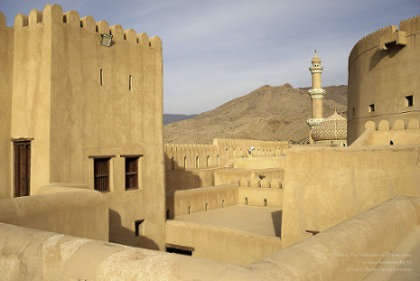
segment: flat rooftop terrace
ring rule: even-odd
[[[260,207],[245,205],[236,205],[217,209],[213,209],[206,211],[189,214],[189,215],[176,216],[174,220],[206,225],[210,225],[243,231],[261,235],[280,237],[281,235],[281,227],[282,211],[280,208],[270,207]]]

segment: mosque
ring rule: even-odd
[[[312,65],[309,69],[312,75],[312,88],[308,90],[308,93],[311,98],[312,104],[312,118],[308,118],[307,123],[311,129],[309,136],[309,140],[311,144],[336,145],[346,145],[347,141],[347,119],[339,115],[336,110],[332,115],[327,118],[323,118],[323,99],[326,93],[326,92],[321,86],[321,76],[323,69],[321,65],[321,61],[315,50],[314,56],[312,60]]]
[[[420,115],[419,90],[420,38],[420,15],[371,33],[357,42],[349,55],[348,120],[336,112],[327,118],[323,117],[323,99],[326,93],[321,84],[322,65],[316,51],[311,64],[312,88],[308,91],[312,104],[312,118],[308,119],[310,145],[293,145],[289,143],[239,139],[215,139],[211,145],[162,144],[162,107],[163,85],[162,43],[159,37],[124,29],[119,25],[109,26],[105,20],[96,22],[91,16],[82,17],[75,11],[63,12],[59,5],[47,5],[43,11],[33,10],[27,15],[17,14],[12,27],[7,27],[4,15],[0,13],[0,96],[0,206],[0,275],[2,280],[387,280],[420,280]]]

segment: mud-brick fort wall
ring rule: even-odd
[[[212,145],[178,144],[165,144],[165,164],[166,170],[190,169],[205,168],[211,168],[223,166],[230,160],[235,158],[248,157],[250,148],[255,147],[252,153],[253,157],[269,157],[280,156],[285,153],[289,147],[289,143],[286,141],[281,142],[252,140],[244,139],[214,139]]]
[[[17,14],[12,28],[5,27],[5,20],[0,16],[0,36],[2,42],[10,42],[0,47],[0,60],[6,60],[11,67],[1,79],[9,76],[9,95],[0,96],[12,106],[4,106],[5,110],[12,108],[8,118],[2,119],[1,126],[9,130],[5,134],[1,131],[1,151],[8,150],[10,157],[0,165],[10,167],[0,172],[12,174],[13,162],[11,139],[31,139],[30,182],[31,195],[41,186],[56,182],[73,182],[94,189],[94,159],[100,157],[109,158],[109,192],[104,193],[108,199],[110,211],[110,240],[125,244],[154,248],[164,244],[165,202],[162,138],[162,96],[163,92],[162,57],[162,46],[159,37],[150,38],[144,33],[137,34],[133,29],[124,30],[120,25],[109,26],[105,20],[97,22],[90,16],[80,18],[76,11],[63,12],[59,5],[47,5],[43,11],[32,10],[28,16]],[[125,160],[127,156],[138,157],[138,189],[126,190]],[[13,178],[5,176],[8,182],[2,182],[3,197],[13,197]],[[146,238],[124,238],[134,236],[135,220],[144,219],[142,234]],[[112,45],[108,47],[101,45],[102,33],[113,34]],[[5,72],[2,62],[0,72]],[[148,205],[153,201],[153,209]],[[7,47],[9,52],[4,57]]]
[[[11,180],[11,169],[10,165],[11,157],[10,143],[11,129],[11,113],[12,93],[13,53],[13,29],[6,27],[6,19],[3,13],[0,12],[0,38],[1,42],[0,47],[0,105],[1,105],[0,116],[0,187],[9,187]],[[0,188],[0,198],[10,197],[11,188]]]
[[[400,22],[399,29],[395,26],[388,26],[362,38],[354,47],[351,52],[349,58],[348,107],[348,143],[351,144],[365,129],[365,122],[374,121],[378,127],[380,120],[386,120],[392,125],[400,118],[404,123],[404,128],[408,128],[408,123],[413,119],[420,119],[420,81],[418,68],[420,64],[420,16]]]

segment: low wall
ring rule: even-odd
[[[282,208],[283,204],[283,189],[262,188],[240,187],[238,189],[238,204],[245,205],[255,206],[260,207],[266,206],[271,207],[278,207]]]
[[[166,232],[167,242],[179,245],[187,245],[194,248],[193,257],[205,257],[203,258],[242,265],[246,265],[260,258],[271,254],[281,249],[281,239],[277,237],[266,236],[237,230],[209,225],[205,225],[179,221],[175,220],[167,221]]]
[[[212,145],[184,144],[166,144],[164,148],[165,156],[165,166],[167,171],[172,170],[184,170],[220,167],[225,165],[231,159],[247,157],[249,156],[248,150],[254,146],[253,157],[278,157],[282,155],[285,155],[289,147],[289,142],[281,142],[239,139],[214,139]]]
[[[0,275],[4,281],[25,280],[156,280],[266,280],[348,280],[354,281],[363,280],[370,272],[364,268],[367,263],[372,269],[381,262],[384,254],[391,253],[419,227],[416,213],[420,212],[417,198],[397,197],[340,224],[326,231],[257,261],[247,267],[243,267],[230,264],[125,246],[41,231],[0,223]],[[276,247],[274,242],[264,241],[246,233],[232,231],[227,235],[215,230],[211,227],[200,227],[184,233],[183,229],[196,227],[195,225],[171,220],[167,224],[167,236],[170,242],[172,232],[190,242],[206,243],[206,241],[217,241],[219,246],[214,251],[222,255],[229,253],[242,263],[247,264],[242,258],[251,255],[257,249],[269,250]],[[410,254],[413,248],[406,248],[405,254]],[[201,244],[195,244],[196,249],[200,249]],[[235,250],[222,251],[231,247]],[[254,245],[262,242],[266,245]]]
[[[365,123],[365,130],[352,144],[352,146],[373,145],[381,145],[379,146],[390,145],[392,141],[392,145],[413,145],[420,144],[420,121],[417,119],[412,119],[405,123],[402,119],[398,119],[391,125],[388,120],[379,120],[378,118],[377,122],[370,120]]]
[[[228,206],[236,205],[238,201],[238,186],[233,184],[226,185],[207,187],[203,187],[195,189],[176,191],[173,196],[168,196],[167,200],[168,204],[173,201],[173,209],[170,213],[170,217],[188,214],[207,210],[220,208]]]
[[[323,231],[387,200],[399,194],[403,195],[420,196],[420,164],[419,160],[420,147],[393,146],[381,147],[369,146],[371,147],[321,148],[292,148],[288,153],[285,181],[283,186],[284,192],[282,230],[282,238],[285,246],[291,245],[307,237],[306,230],[317,231]]]
[[[2,281],[30,280],[34,281],[49,280],[87,280],[91,281],[110,280],[166,280],[170,281],[185,280],[252,280],[263,281],[258,275],[238,266],[206,260],[198,259],[172,254],[92,240],[79,238],[48,232],[34,230],[0,223],[0,275]]]
[[[286,160],[285,157],[269,157],[251,158],[247,157],[249,158],[237,158],[232,160],[233,166],[235,168],[256,169],[261,169],[280,168],[284,169]]]
[[[108,205],[106,199],[100,192],[67,186],[53,185],[40,187],[35,195],[0,200],[0,222],[49,231],[75,236],[107,241],[109,232],[108,209]]]
[[[405,197],[397,197],[340,224],[326,231],[276,253],[252,264],[248,268],[255,272],[258,272],[268,280],[321,280],[363,280],[370,272],[369,268],[373,269],[406,237],[415,229],[417,222],[416,210],[410,200]]]
[[[214,178],[214,171],[218,169],[198,169],[194,170],[182,170],[166,171],[165,179],[166,185],[166,194],[172,194],[175,190],[179,190],[195,188],[205,186],[211,186],[215,185]]]
[[[219,185],[223,184],[234,183],[244,187],[266,187],[279,188],[281,187],[281,183],[284,178],[285,172],[283,169],[252,169],[230,168],[214,170],[214,185]]]
[[[282,207],[283,195],[283,189],[240,187],[234,184],[227,184],[225,185],[198,188],[187,190],[180,190],[175,192],[173,196],[167,196],[168,218],[171,218],[182,215],[210,210],[235,205],[246,205],[262,207],[264,206],[273,207]]]

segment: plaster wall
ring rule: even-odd
[[[214,171],[214,179],[215,185],[225,184],[232,183],[237,184],[244,187],[262,187],[266,182],[266,187],[279,188],[283,179],[285,173],[283,169],[274,168],[268,169],[253,169],[231,168],[227,168],[225,169],[221,169]]]
[[[261,169],[280,168],[284,169],[285,167],[285,163],[286,159],[283,155],[283,157],[270,157],[248,158],[237,158],[232,160],[233,167],[235,168],[256,169]]]
[[[38,189],[40,193],[32,196],[21,197],[4,199],[0,200],[0,222],[64,234],[93,239],[108,241],[108,205],[107,201],[102,194],[96,191],[84,190],[79,187],[60,184],[45,186]]]
[[[415,249],[420,241],[418,234],[420,229],[417,223],[416,209],[409,198],[399,196],[381,204],[321,233],[260,260],[247,267],[254,272],[260,272],[262,276],[268,280],[364,280],[370,273],[381,270],[376,267],[385,259],[395,254],[395,258],[389,262],[394,264],[387,268],[387,272],[396,272],[400,270],[408,270],[401,280],[416,280],[408,278],[417,269],[413,267],[419,257]],[[393,252],[399,248],[403,242],[403,252]],[[404,260],[408,256],[408,263],[396,263]],[[388,280],[382,278],[368,280]],[[406,237],[415,242],[407,241]]]
[[[175,190],[179,190],[195,188],[206,186],[215,186],[215,172],[219,168],[211,168],[209,169],[182,170],[166,170],[165,177],[166,186],[166,190],[167,194],[172,194]]]
[[[235,205],[238,203],[238,185],[229,184],[231,185],[226,185],[207,187],[203,187],[195,189],[185,190],[179,190],[174,193],[173,197],[168,197],[168,202],[173,202],[173,211],[171,211],[171,217],[203,211],[214,209]]]
[[[264,206],[273,207],[282,207],[283,203],[283,189],[246,187],[241,187],[234,184],[226,184],[224,185],[198,188],[187,190],[181,190],[175,191],[174,195],[169,195],[167,198],[167,207],[169,211],[169,217],[171,218],[182,215],[216,209],[234,205],[246,205],[262,207]]]
[[[242,265],[246,265],[260,258],[271,254],[281,249],[281,240],[277,237],[266,236],[237,230],[209,225],[204,225],[173,220],[167,222],[166,228],[167,242],[179,245],[188,245],[194,248],[193,257],[201,257],[214,260]]]
[[[0,12],[0,36],[2,43],[0,47],[0,103],[2,106],[0,113],[0,155],[2,156],[0,159],[0,186],[6,188],[0,188],[0,198],[8,198],[12,196],[11,182],[11,166],[10,166],[12,154],[11,153],[11,126],[12,104],[12,94],[13,88],[12,84],[13,62],[13,48],[14,38],[13,29],[6,27],[6,19],[3,13]]]
[[[278,207],[282,208],[283,204],[283,189],[262,188],[258,189],[249,187],[238,187],[238,204],[248,205],[262,207],[266,206],[271,207]],[[267,205],[264,203],[267,202]]]
[[[420,164],[418,160],[420,150],[418,146],[404,147],[376,147],[372,146],[368,148],[294,148],[289,151],[286,166],[286,172],[283,195],[282,239],[285,246],[291,245],[307,237],[306,230],[323,231],[387,200],[399,194],[416,196],[420,196]]]
[[[29,16],[18,14],[15,18],[13,29],[14,33],[13,60],[13,76],[12,80],[13,90],[12,105],[11,134],[12,139],[24,138],[32,139],[31,144],[31,171],[30,184],[31,192],[36,190],[36,188],[50,183],[50,132],[51,104],[52,46],[53,42],[51,21],[54,16],[50,6],[46,6],[44,13],[34,10],[32,10]],[[10,162],[9,166],[13,167],[13,162]],[[40,22],[43,18],[44,23]],[[12,189],[12,186],[6,187]]]
[[[174,144],[166,144],[164,150],[165,148],[165,166],[166,170],[191,169],[216,167],[220,166],[220,156],[217,147],[213,145]]]
[[[420,27],[420,15],[400,22],[399,29],[395,26],[389,26],[381,29],[361,39],[353,48],[349,57],[348,106],[348,143],[350,144],[360,136],[364,130],[364,124],[370,120],[376,123],[383,119],[392,124],[398,119],[402,119],[406,123],[411,119],[420,118],[420,98],[418,90],[420,86],[418,66],[420,62],[420,39],[419,35]],[[383,49],[383,39],[400,37],[404,44],[390,40],[387,50]],[[407,105],[406,96],[412,96],[413,100],[412,106]],[[371,109],[370,105],[374,105],[374,110]]]
[[[312,109],[313,115],[312,113],[312,118],[316,119],[319,118],[325,118],[323,115],[323,98],[313,98],[312,101]]]
[[[420,121],[417,119],[410,119],[407,124],[401,119],[397,119],[392,125],[386,120],[382,120],[377,123],[368,120],[365,124],[365,131],[352,145],[358,146],[363,145],[389,145],[392,140],[393,145],[412,145],[420,143]]]

